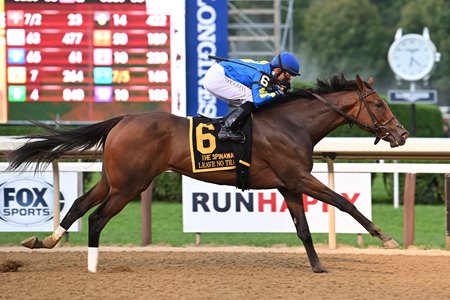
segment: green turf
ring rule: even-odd
[[[180,203],[154,202],[152,208],[153,223],[152,238],[153,244],[177,246],[195,244],[195,234],[182,232],[182,207]],[[103,231],[101,237],[100,245],[141,245],[141,214],[139,202],[132,202],[118,215],[111,220]],[[445,248],[445,211],[443,205],[428,206],[424,205],[416,205],[415,212],[415,245],[422,248]],[[201,238],[202,244],[267,246],[278,245],[293,246],[302,245],[295,233],[202,233]],[[403,245],[403,208],[394,209],[392,205],[384,204],[373,204],[373,220],[388,234],[395,238],[399,243]],[[32,235],[36,235],[41,238],[47,236],[45,232],[33,233],[2,233],[0,235],[0,245],[18,245],[20,241]],[[82,231],[70,233],[68,237],[70,245],[87,245],[87,215],[83,219]],[[346,245],[357,246],[357,238],[355,234],[337,234],[337,243]],[[379,240],[364,233],[364,246],[381,246]],[[313,234],[314,242],[328,244],[328,238],[327,234]]]

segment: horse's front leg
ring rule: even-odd
[[[383,232],[380,228],[367,218],[349,201],[340,195],[336,193],[310,174],[307,174],[302,179],[302,193],[326,203],[334,206],[340,210],[349,214],[357,221],[373,236],[378,238],[382,241],[384,248],[398,248],[399,244],[394,239]]]
[[[319,258],[314,248],[312,237],[309,228],[306,217],[304,211],[302,196],[301,194],[297,194],[291,193],[284,189],[278,189],[283,196],[286,202],[297,232],[297,236],[301,239],[303,243],[309,259],[313,272],[318,273],[328,272],[328,270],[321,265]]]

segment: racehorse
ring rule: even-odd
[[[315,145],[337,127],[346,123],[354,124],[363,130],[373,133],[376,137],[375,143],[382,139],[394,147],[403,145],[409,134],[373,88],[373,77],[364,83],[358,74],[355,80],[346,80],[343,75],[335,76],[325,79],[318,79],[316,88],[294,91],[280,98],[278,103],[258,109],[253,115],[252,160],[249,176],[251,189],[262,189],[277,188],[285,199],[299,238],[303,242],[313,272],[328,272],[322,265],[315,250],[305,215],[301,194],[305,194],[334,206],[349,214],[373,236],[379,238],[386,248],[396,248],[399,244],[357,210],[352,203],[330,189],[311,174],[313,163],[313,149]],[[193,173],[189,145],[189,120],[185,118],[162,112],[149,112],[119,116],[99,123],[73,129],[57,129],[43,125],[49,132],[45,134],[28,136],[28,141],[21,147],[9,153],[9,170],[18,170],[34,162],[41,166],[49,163],[69,151],[80,153],[96,146],[102,148],[103,162],[101,178],[93,188],[76,200],[56,230],[41,241],[36,237],[31,237],[22,242],[23,246],[30,248],[53,248],[72,224],[94,206],[99,205],[89,217],[88,250],[88,271],[96,272],[98,264],[98,250],[101,231],[112,217],[119,213],[126,205],[148,187],[154,178],[167,169],[200,180],[216,184],[235,185],[235,171],[224,171]]]

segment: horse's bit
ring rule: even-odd
[[[376,117],[370,109],[365,98],[377,91],[373,90],[366,94],[362,94],[359,90],[357,91],[360,102],[364,105],[370,116],[373,124],[373,127],[366,123],[361,122],[358,118],[361,111],[362,105],[360,105],[357,115],[354,117],[346,113],[340,109],[330,103],[319,95],[310,91],[310,94],[323,103],[348,120],[350,126],[356,124],[361,127],[369,129],[376,137],[374,144],[376,145],[380,140],[386,138],[390,133],[386,125],[393,120],[397,118],[394,116],[390,119],[380,124],[379,123]],[[405,128],[400,123],[395,125],[400,128]]]

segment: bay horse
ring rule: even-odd
[[[409,134],[373,88],[373,77],[364,83],[358,74],[355,80],[346,80],[342,74],[325,79],[318,79],[316,88],[293,91],[283,97],[275,104],[256,110],[253,115],[253,137],[252,164],[249,175],[251,189],[278,189],[286,202],[299,238],[303,243],[313,272],[328,272],[321,264],[315,249],[305,215],[301,194],[304,194],[334,206],[349,214],[373,236],[379,238],[386,248],[396,248],[399,244],[357,210],[353,204],[327,187],[311,174],[313,163],[313,149],[315,145],[337,127],[346,123],[355,124],[363,130],[373,133],[376,137],[375,143],[382,139],[394,147],[403,145]],[[110,219],[117,214],[132,200],[148,187],[154,178],[163,172],[169,170],[200,180],[221,185],[235,185],[235,171],[224,171],[193,173],[189,145],[189,120],[185,118],[162,112],[149,112],[119,116],[99,123],[73,129],[57,129],[43,125],[49,131],[44,134],[28,136],[28,142],[8,154],[9,170],[18,170],[34,162],[39,166],[47,164],[69,151],[79,153],[96,146],[102,148],[103,162],[101,178],[93,188],[76,200],[56,230],[50,235],[41,240],[33,236],[23,241],[22,245],[29,248],[53,248],[72,224],[94,206],[99,205],[89,217],[88,240],[88,271],[97,272],[99,239],[101,232]]]

